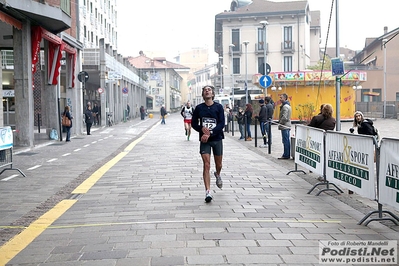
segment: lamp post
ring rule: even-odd
[[[362,87],[360,84],[359,86],[357,82],[356,85],[353,86],[353,90],[355,91],[355,111],[359,110],[357,108],[357,90],[361,90],[362,88]]]
[[[267,45],[266,40],[266,27],[268,24],[268,23],[265,19],[264,21],[260,21],[260,23],[263,27],[263,59],[264,71],[263,75],[267,75],[266,65],[267,61],[266,54],[266,49]],[[267,96],[267,86],[265,89],[265,96]]]
[[[248,87],[247,83],[248,79],[248,64],[247,51],[247,47],[249,43],[249,41],[245,41],[243,42],[245,46],[245,88],[246,100],[246,104],[248,104]]]
[[[384,55],[383,75],[383,88],[384,94],[383,111],[383,118],[386,118],[386,47],[387,39],[383,39],[382,41],[383,45]]]
[[[233,99],[232,104],[232,108],[234,112],[234,100],[235,102],[234,93],[234,82],[235,84],[234,77],[234,72],[233,55],[233,49],[235,46],[234,44],[230,44],[229,46],[230,50],[231,60],[231,69],[232,85],[232,97]]]
[[[219,93],[224,93],[224,75],[223,77],[224,73],[224,65],[222,64],[223,62],[223,57],[220,56],[219,59],[220,70],[221,78],[221,87],[219,91]]]

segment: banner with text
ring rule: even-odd
[[[319,129],[302,125],[296,125],[295,142],[295,162],[299,165],[320,175],[324,176],[324,164],[325,160],[324,155],[324,130]]]
[[[380,145],[379,175],[379,203],[389,205],[399,210],[399,156],[398,158],[399,150],[399,139],[382,138]]]
[[[326,176],[327,180],[336,184],[342,187],[353,191],[372,200],[376,200],[376,183],[374,169],[374,146],[373,137],[365,135],[349,134],[333,131],[327,131],[326,134],[325,144],[326,152]]]

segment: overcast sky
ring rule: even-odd
[[[231,0],[145,0],[138,1],[123,0],[118,0],[118,52],[124,56],[137,56],[140,50],[156,52],[158,57],[162,52],[168,60],[173,61],[173,57],[177,55],[179,51],[187,51],[194,47],[209,47],[213,52],[214,36],[214,21],[215,15],[229,9]],[[382,36],[384,26],[388,26],[389,31],[399,27],[398,11],[399,7],[399,1],[395,0],[339,0],[339,32],[340,46],[355,50],[361,50],[364,46],[365,38]],[[332,0],[309,0],[310,10],[321,10],[322,48],[325,44]],[[335,47],[336,39],[335,27],[336,9],[334,4],[331,25],[328,40],[328,47]]]

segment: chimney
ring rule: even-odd
[[[388,31],[388,27],[386,26],[384,26],[384,33],[385,35]]]

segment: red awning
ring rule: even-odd
[[[12,17],[5,13],[0,11],[0,20],[20,30],[22,30],[22,22]]]
[[[73,89],[74,85],[74,77],[76,57],[76,49],[65,42],[59,37],[39,26],[34,26],[36,27],[32,27],[32,73],[35,73],[40,49],[40,43],[42,38],[43,38],[49,41],[48,60],[48,80],[49,84],[56,85],[58,82],[58,78],[60,70],[61,63],[60,61],[62,57],[62,51],[66,52],[71,55],[68,58],[71,65],[70,77],[69,78]]]

